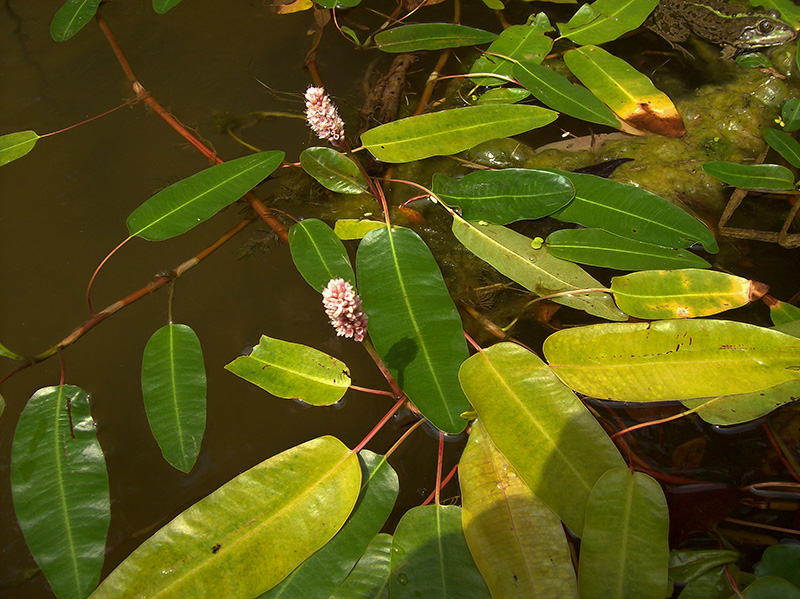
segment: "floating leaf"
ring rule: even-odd
[[[466,220],[484,220],[497,224],[505,224],[521,220],[534,220],[551,214],[571,201],[574,196],[574,188],[568,179],[556,173],[532,169],[481,170],[470,173],[458,180],[438,173],[433,176],[433,191],[449,205],[460,208],[462,217]]]
[[[800,168],[800,144],[790,135],[786,132],[770,128],[766,128],[761,132],[764,138],[772,149],[776,151],[793,166]]]
[[[705,549],[703,550],[671,550],[669,557],[669,578],[677,582],[689,582],[717,567],[735,563],[739,558],[738,551]]]
[[[381,532],[373,538],[366,550],[342,584],[331,594],[330,599],[389,599],[389,584],[392,536]]]
[[[458,367],[468,355],[460,317],[444,283],[440,270],[427,246],[415,232],[400,227],[388,230],[384,227],[368,233],[360,244],[357,254],[357,268],[364,310],[369,317],[368,330],[376,350],[399,385],[425,417],[436,427],[448,433],[460,433],[468,423],[459,416],[469,407],[458,381]]]
[[[800,588],[781,578],[773,576],[768,576],[756,580],[741,592],[742,599],[800,599]]]
[[[405,25],[382,31],[376,35],[374,39],[377,46],[382,51],[392,53],[402,53],[477,45],[491,42],[497,38],[497,34],[474,28],[461,25],[446,23],[423,23],[419,24]]]
[[[475,103],[479,105],[496,104],[506,104],[519,102],[531,96],[528,90],[521,88],[513,87],[515,88],[501,88],[491,89],[482,94]]]
[[[485,141],[516,135],[548,124],[558,117],[555,112],[537,106],[517,105],[484,105],[459,108],[414,116],[384,124],[364,132],[361,139],[364,146],[380,160],[387,162],[409,162],[437,155],[449,155],[471,148]]]
[[[782,578],[796,586],[800,586],[800,546],[796,545],[781,544],[768,547],[763,552],[760,563],[755,572],[756,578],[762,578],[766,576],[776,576]]]
[[[800,99],[796,98],[791,98],[782,106],[782,119],[784,122],[784,131],[794,131],[800,128]]]
[[[303,151],[300,156],[300,162],[303,169],[323,186],[333,192],[345,194],[355,194],[364,193],[368,188],[368,183],[356,164],[347,156],[331,148],[325,147],[312,147]]]
[[[349,8],[354,7],[360,4],[361,0],[315,0],[315,3],[324,8],[332,9],[337,7],[344,8]]]
[[[710,264],[698,256],[687,250],[679,250],[626,238],[601,229],[563,229],[551,233],[546,240],[548,251],[555,257],[583,264],[625,270],[684,268],[709,268]]]
[[[571,203],[551,216],[559,220],[579,224],[585,227],[598,228],[632,239],[673,248],[684,248],[700,242],[708,252],[714,253],[719,251],[714,235],[706,225],[680,208],[660,197],[641,188],[593,175],[568,172],[553,169],[571,180],[576,191],[576,196]]]
[[[30,550],[58,599],[84,599],[98,583],[105,551],[105,542],[110,520],[109,484],[103,452],[97,440],[95,423],[91,417],[89,398],[84,390],[70,385],[41,388],[30,398],[21,415],[15,431],[11,453],[11,487],[15,514]]]
[[[334,232],[341,240],[348,240],[361,239],[369,232],[376,229],[381,228],[386,226],[385,222],[381,221],[357,219],[338,219],[335,224],[334,228]]]
[[[767,9],[777,11],[780,15],[781,20],[786,22],[796,29],[800,28],[800,8],[791,0],[750,0],[751,5],[762,10]]]
[[[534,249],[531,245],[533,240],[508,228],[493,224],[469,223],[456,216],[453,221],[452,229],[457,239],[473,253],[503,274],[537,295],[542,296],[558,293],[606,287],[575,264],[559,259],[549,254],[545,247]],[[580,293],[552,298],[552,301],[610,320],[627,320],[627,316],[618,309],[610,294],[602,292]]]
[[[342,526],[356,503],[361,483],[361,469],[356,455],[335,438],[327,436],[312,440],[287,450],[255,466],[227,483],[183,512],[144,542],[103,581],[91,599],[125,599],[139,597],[157,597],[164,599],[195,597],[223,597],[227,599],[250,599],[273,587],[303,561],[330,540]]]
[[[791,322],[800,321],[800,308],[786,302],[778,301],[772,301],[768,303],[770,310],[770,317],[773,325],[777,326]],[[766,297],[763,299],[766,301]]]
[[[154,0],[152,1],[154,11],[159,14],[163,14],[165,13],[178,4],[182,0]]]
[[[735,187],[752,190],[789,190],[794,189],[794,178],[790,170],[783,166],[771,164],[754,164],[748,165],[719,161],[705,162],[702,167],[705,172]]]
[[[470,72],[477,74],[494,73],[507,78],[512,77],[513,60],[525,60],[533,64],[539,64],[552,48],[553,40],[545,34],[553,30],[548,17],[545,13],[540,13],[529,18],[529,22],[525,25],[516,25],[507,27],[489,47],[486,54],[482,55],[474,62]],[[474,84],[481,86],[490,86],[503,84],[502,80],[489,77],[473,77]]]
[[[0,166],[2,166],[24,156],[32,150],[40,136],[30,129],[24,131],[16,132],[0,136]]]
[[[590,4],[583,4],[567,23],[559,23],[558,27],[562,37],[567,37],[578,45],[593,44],[600,44],[617,39],[623,34],[640,27],[648,16],[658,4],[658,0],[597,0]]]
[[[289,234],[291,256],[294,263],[300,273],[309,285],[319,292],[325,289],[331,279],[341,278],[348,282],[355,287],[355,274],[344,246],[336,234],[328,225],[317,219],[310,218],[297,223],[291,227]]]
[[[736,63],[746,68],[766,68],[773,67],[772,63],[768,57],[761,52],[750,52],[745,54],[741,54],[735,57]]]
[[[518,82],[526,88],[540,101],[555,110],[579,119],[616,128],[620,127],[620,122],[611,110],[587,88],[572,83],[567,79],[549,68],[522,60],[513,67],[513,75]]]
[[[543,502],[534,495],[484,431],[480,421],[476,420],[459,463],[459,483],[462,494],[462,519],[464,531],[471,553],[493,596],[508,599],[563,599],[578,598],[577,583],[569,549],[560,520]]]
[[[164,240],[184,233],[241,197],[275,170],[283,160],[284,152],[270,151],[247,156],[211,167],[178,182],[157,193],[131,213],[126,222],[131,236],[139,236],[152,241]]]
[[[689,319],[634,323],[606,323],[558,331],[545,340],[544,352],[554,372],[571,388],[588,396],[634,402],[690,399],[745,393],[762,390],[800,377],[800,339],[773,330],[739,322]]]
[[[691,318],[711,315],[743,306],[762,297],[768,289],[766,285],[722,272],[693,269],[675,270],[648,270],[612,278],[611,288],[617,305],[626,313],[637,318],[650,319]]]
[[[443,599],[447,598],[470,599],[490,599],[491,595],[468,550],[461,523],[461,508],[454,505],[436,505],[414,507],[403,515],[394,532],[391,565],[390,596],[394,599]]]
[[[58,11],[51,22],[50,29],[50,33],[53,40],[57,42],[65,41],[73,36],[87,23],[94,18],[101,0],[67,0]]]
[[[751,421],[766,415],[781,406],[800,399],[800,380],[791,380],[767,389],[745,393],[727,395],[706,399],[683,400],[683,405],[694,410],[699,417],[710,424],[721,426],[733,425]]]
[[[464,363],[459,374],[462,385],[483,426],[496,446],[500,450],[533,493],[546,504],[578,535],[582,533],[586,501],[595,482],[608,469],[625,466],[621,456],[597,421],[575,395],[556,378],[547,366],[534,354],[515,344],[499,343],[472,356]]]
[[[185,325],[169,324],[156,331],[151,337],[145,347],[142,364],[141,382],[145,408],[150,428],[167,462],[182,472],[188,473],[193,467],[200,449],[206,422],[206,375],[200,342],[193,330]]]
[[[648,599],[662,599],[670,595],[668,580],[669,547],[668,543],[669,517],[666,499],[660,485],[652,477],[640,472],[633,473],[627,468],[618,468],[605,473],[595,484],[586,507],[586,519],[580,548],[579,583],[581,599],[620,599],[627,598]]]
[[[226,369],[278,397],[289,399],[296,398],[312,405],[323,406],[331,405],[340,400],[348,388],[351,381],[346,364],[322,352],[301,344],[297,344],[272,338],[262,335],[258,345],[246,356],[240,356],[225,366]]]
[[[26,358],[10,350],[6,347],[0,343],[0,356],[11,359],[15,360],[22,361],[26,360]]]
[[[564,53],[564,61],[572,73],[588,88],[620,117],[636,127],[670,137],[680,137],[686,133],[680,116],[670,98],[654,86],[649,78],[636,70],[623,60],[596,46],[583,46]]]
[[[375,535],[377,535],[391,512],[399,491],[398,477],[384,457],[363,449],[359,454],[362,468],[362,484],[359,499],[347,522],[331,541],[305,561],[278,585],[262,595],[258,599],[293,599],[299,597],[306,599],[328,599],[335,589],[344,581]]]

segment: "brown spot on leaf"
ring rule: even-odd
[[[654,110],[649,102],[639,102],[633,113],[627,116],[625,120],[636,127],[668,137],[677,138],[682,137],[686,132],[684,125],[680,116],[674,108],[674,106],[670,106],[670,110]]]

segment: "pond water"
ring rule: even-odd
[[[336,407],[313,409],[271,396],[222,369],[224,365],[256,343],[261,334],[311,345],[347,362],[356,385],[386,389],[386,383],[358,344],[332,336],[317,293],[300,278],[283,243],[268,243],[263,251],[246,251],[266,227],[258,221],[177,282],[172,310],[174,321],[191,325],[202,342],[208,379],[208,424],[196,467],[186,476],[165,463],[147,424],[140,393],[140,357],[149,336],[168,321],[168,293],[163,290],[120,311],[64,352],[67,382],[88,390],[110,477],[112,513],[103,577],[153,532],[181,511],[241,472],[282,450],[327,433],[354,447],[391,406],[390,400],[351,391]],[[17,352],[32,355],[52,346],[88,317],[84,293],[93,268],[128,234],[124,223],[130,212],[156,191],[207,166],[207,161],[144,105],[133,105],[63,134],[40,140],[32,154],[1,168],[0,181],[0,342]],[[220,128],[230,118],[253,124],[240,134],[259,149],[280,149],[293,162],[305,146],[316,145],[301,118],[281,117],[258,122],[248,116],[257,111],[302,114],[302,94],[312,78],[301,68],[310,43],[311,14],[275,15],[264,2],[252,0],[187,0],[164,16],[155,15],[148,1],[132,0],[104,5],[103,14],[141,82],[165,106],[227,160],[249,153]],[[50,20],[61,3],[5,0],[0,19],[2,93],[0,97],[0,133],[31,129],[42,135],[103,112],[132,97],[127,81],[99,28],[92,23],[68,42],[57,44],[49,36]],[[7,404],[0,422],[0,597],[49,597],[49,587],[31,558],[15,520],[9,489],[9,457],[14,427],[26,400],[40,387],[58,384],[60,371],[57,358],[14,375],[0,390]],[[94,285],[93,304],[97,309],[115,302],[203,249],[242,218],[235,205],[179,238],[157,243],[133,240],[108,261]],[[328,88],[346,112],[356,112],[363,99],[363,85],[377,53],[359,52],[328,27],[317,62]],[[392,457],[402,485],[397,514],[420,502],[434,487],[437,440],[420,430]],[[771,284],[776,297],[787,300],[800,288],[797,252],[755,243],[739,273]],[[384,453],[414,419],[405,412],[388,424],[368,447]],[[446,450],[445,472],[458,460],[455,443]],[[532,327],[531,337],[541,337],[547,329]],[[265,186],[259,195],[282,190]],[[451,484],[444,497],[458,494]],[[383,57],[380,66],[383,70],[392,59]]]

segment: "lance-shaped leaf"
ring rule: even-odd
[[[764,128],[762,134],[767,143],[792,165],[800,169],[800,144],[790,135],[786,132],[770,128]]]
[[[514,87],[512,88],[500,88],[490,89],[484,93],[477,99],[476,104],[480,105],[489,104],[506,104],[519,102],[531,96],[529,91],[520,87]]]
[[[375,43],[380,50],[390,53],[402,53],[476,45],[490,42],[497,38],[497,34],[483,30],[456,24],[444,23],[422,23],[395,27],[378,33],[375,37]]]
[[[94,18],[101,0],[67,0],[58,11],[51,22],[50,29],[50,33],[53,40],[57,42],[65,41],[73,36],[87,23]]]
[[[581,537],[586,502],[596,480],[607,470],[624,466],[621,456],[599,424],[575,395],[556,378],[546,365],[534,354],[513,343],[499,343],[470,357],[461,368],[460,379],[466,393],[488,435],[534,494],[559,516],[571,530]]]
[[[393,537],[391,567],[390,596],[394,599],[490,599],[491,595],[473,560],[466,543],[462,526],[461,508],[454,505],[434,505],[414,507],[405,513],[398,524]]]
[[[539,64],[552,48],[553,40],[545,34],[553,29],[545,12],[529,17],[529,22],[525,25],[514,25],[506,28],[500,35],[489,47],[486,54],[482,55],[474,62],[470,72],[477,74],[494,73],[503,77],[513,77],[512,71],[515,60],[525,60],[533,64]],[[488,86],[499,85],[503,83],[502,79],[487,77],[472,77],[475,85]]]
[[[586,521],[580,549],[579,584],[581,599],[662,599],[670,594],[668,579],[669,547],[668,541],[669,517],[666,499],[660,485],[650,476],[640,472],[632,473],[627,467],[609,471],[599,479],[592,490],[586,509]]]
[[[683,400],[682,404],[691,409],[702,419],[711,424],[721,426],[733,425],[751,421],[766,415],[781,406],[796,401],[800,398],[800,380],[791,380],[770,388],[753,392],[721,396],[708,399]]]
[[[670,98],[654,86],[649,78],[636,70],[623,60],[598,47],[590,45],[567,51],[564,56],[564,60],[571,72],[588,88],[620,117],[636,127],[670,137],[680,137],[686,133],[680,116]]]
[[[23,131],[11,133],[0,136],[0,167],[8,163],[24,156],[32,150],[40,136],[30,129]]]
[[[696,320],[687,319],[634,323],[607,323],[559,331],[545,339],[543,351],[553,371],[572,389],[593,397],[635,402],[691,399],[746,393],[766,389],[791,380],[800,379],[800,339],[774,330],[733,321]]]
[[[583,4],[567,23],[559,23],[558,27],[561,35],[580,45],[593,44],[600,44],[617,39],[623,34],[640,27],[648,16],[658,4],[658,0],[597,0],[592,3]]]
[[[340,400],[349,386],[351,381],[346,364],[322,352],[301,344],[297,344],[272,338],[262,335],[258,345],[246,356],[240,356],[225,366],[226,369],[278,397],[289,399],[297,399],[313,405],[322,406],[330,405]]]
[[[337,193],[350,194],[364,193],[368,188],[367,182],[357,165],[347,156],[331,148],[325,147],[312,147],[303,151],[300,156],[300,162],[303,169],[322,185],[328,189]]]
[[[11,359],[21,361],[26,360],[26,358],[12,351],[6,347],[2,344],[0,344],[0,356]]]
[[[391,535],[381,533],[374,537],[353,569],[339,587],[331,594],[330,599],[389,599],[389,583],[392,539]]]
[[[155,12],[162,15],[178,4],[182,0],[153,0],[152,4]]]
[[[84,599],[97,584],[104,556],[105,541],[110,519],[109,483],[103,452],[97,440],[95,423],[91,417],[89,399],[85,391],[75,386],[64,385],[39,389],[28,401],[17,425],[11,450],[11,488],[15,514],[30,550],[58,599]]]
[[[783,106],[781,115],[784,122],[784,127],[785,131],[794,131],[800,128],[800,99],[796,98],[790,98]]]
[[[361,138],[363,145],[380,160],[387,162],[409,162],[437,155],[451,155],[473,147],[485,141],[516,135],[548,124],[557,118],[557,113],[537,106],[517,105],[482,105],[459,108],[414,116],[384,124],[365,132]]]
[[[644,189],[593,175],[555,170],[570,179],[576,191],[576,197],[564,208],[553,214],[554,218],[592,228],[599,228],[628,238],[673,248],[684,248],[700,242],[708,252],[714,253],[719,250],[712,231],[703,223],[672,203]]]
[[[167,462],[182,472],[188,473],[194,465],[199,452],[206,424],[206,376],[201,345],[194,331],[186,325],[170,324],[161,328],[152,335],[145,347],[142,364],[141,382],[145,408],[150,428]]]
[[[262,595],[259,599],[293,599],[299,597],[306,599],[327,599],[346,578],[373,538],[381,529],[392,510],[399,491],[398,477],[384,457],[363,449],[359,454],[362,471],[362,484],[359,498],[353,511],[341,530],[322,548],[306,560],[278,585]]]
[[[334,226],[334,232],[340,239],[345,240],[361,239],[370,231],[380,228],[385,227],[385,222],[381,221],[357,219],[338,219]]]
[[[508,599],[569,599],[578,597],[576,577],[564,531],[558,516],[530,491],[505,457],[494,445],[484,430],[480,421],[476,420],[459,464],[459,483],[462,494],[462,519],[464,531],[471,553],[493,596]]]
[[[434,174],[432,190],[450,206],[455,206],[461,209],[461,216],[466,220],[483,220],[497,224],[505,224],[521,220],[534,220],[551,214],[571,201],[574,196],[574,188],[568,179],[554,172],[531,169],[476,170],[460,179],[456,179],[440,174]]]
[[[623,237],[601,229],[563,229],[551,233],[546,240],[548,251],[555,257],[579,263],[623,270],[666,269],[673,268],[709,268],[710,264],[698,256],[687,250],[680,250],[643,242]]]
[[[612,278],[611,287],[617,305],[626,313],[637,318],[650,319],[689,318],[711,315],[743,306],[762,297],[769,290],[767,285],[721,272],[692,269],[674,270],[648,270]]]
[[[361,242],[357,254],[357,268],[364,310],[369,317],[368,330],[376,350],[399,385],[426,418],[435,426],[448,433],[458,433],[466,427],[466,421],[459,416],[469,407],[458,381],[458,367],[468,355],[460,317],[444,283],[441,273],[427,246],[415,232],[405,228],[382,229],[369,232]]]
[[[620,127],[620,122],[611,110],[587,88],[573,83],[561,75],[546,67],[522,59],[513,68],[513,77],[535,97],[550,108],[579,119],[616,128]]]
[[[247,156],[211,167],[178,182],[157,193],[131,213],[127,220],[130,235],[153,241],[163,240],[182,234],[213,215],[242,196],[274,171],[284,158],[284,152],[270,151]]]
[[[770,317],[773,325],[777,326],[796,321],[800,321],[800,308],[787,302],[777,301],[773,299],[767,300],[768,296],[763,299],[768,305],[770,309]]]
[[[552,301],[610,320],[627,320],[627,316],[616,307],[610,294],[603,292],[586,293],[581,290],[603,288],[602,284],[577,265],[554,257],[543,247],[535,249],[531,246],[533,240],[506,227],[476,222],[470,223],[455,215],[452,228],[457,239],[473,253],[503,274],[539,296],[572,291],[582,291],[573,295],[554,297]]]
[[[187,597],[224,597],[228,599],[252,599],[277,584],[297,566],[331,539],[342,526],[356,503],[361,483],[361,469],[356,455],[335,438],[326,435],[289,449],[247,470],[183,512],[144,542],[106,578],[92,595],[92,599],[125,599],[139,597],[157,597],[161,599],[183,599]]]
[[[751,164],[747,165],[721,161],[713,161],[702,164],[703,171],[734,187],[751,190],[794,190],[794,177],[790,170],[783,166],[771,164]]]
[[[346,250],[340,239],[329,226],[320,220],[311,218],[302,221],[292,226],[289,233],[290,249],[293,262],[302,276],[316,291],[320,292],[326,288],[330,280],[340,278],[350,283],[355,289],[355,275]]]

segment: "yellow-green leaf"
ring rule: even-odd
[[[658,0],[596,0],[595,2],[582,5],[568,23],[558,23],[560,34],[579,45],[592,44],[601,44],[616,39],[621,35],[639,27],[658,4]]]
[[[688,408],[692,408],[699,417],[710,424],[722,426],[744,423],[766,415],[781,406],[796,401],[800,398],[800,380],[790,380],[771,388],[747,393],[720,396],[709,399],[684,400],[682,403]]]
[[[11,133],[0,136],[0,167],[8,163],[24,156],[32,150],[40,136],[31,130],[22,131]]]

